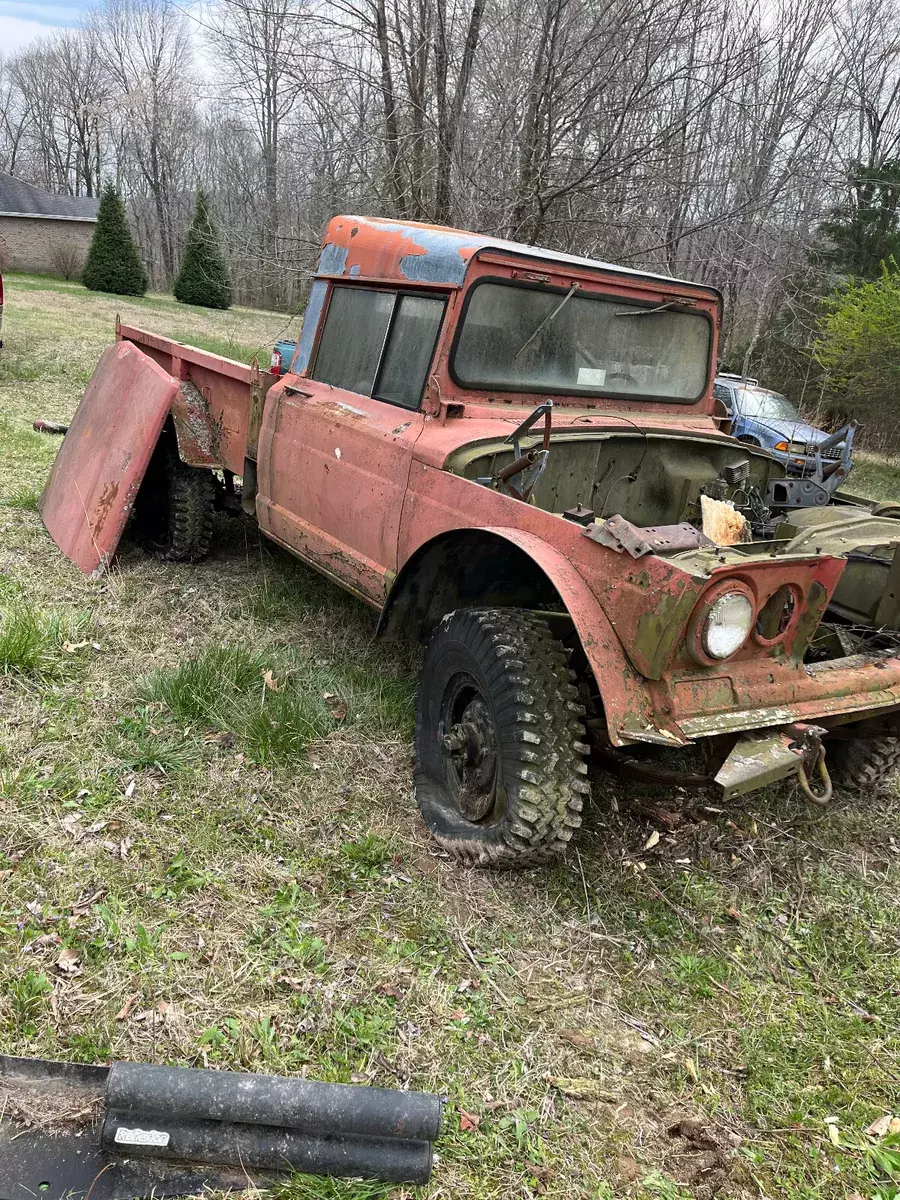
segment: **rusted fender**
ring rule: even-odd
[[[521,550],[544,574],[556,590],[574,625],[601,693],[610,739],[614,745],[628,744],[632,739],[620,730],[620,726],[649,731],[663,744],[683,744],[685,740],[675,730],[659,732],[660,726],[648,704],[649,695],[630,664],[612,623],[581,574],[566,555],[538,535],[511,526],[480,526],[476,532],[500,538]],[[387,632],[391,620],[394,601],[406,586],[408,569],[423,552],[446,536],[468,531],[468,527],[460,526],[422,544],[408,557],[395,582],[385,607],[380,632]]]
[[[117,546],[180,382],[130,342],[120,341],[109,347],[101,357],[60,448],[39,505],[44,525],[63,553],[86,574],[99,574],[108,566]]]

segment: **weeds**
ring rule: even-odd
[[[37,1019],[43,1013],[53,988],[46,975],[28,968],[9,983],[9,1002],[13,1017],[14,1025],[18,1033],[27,1038],[34,1037],[37,1031]]]
[[[70,639],[82,630],[87,620],[85,616],[73,623],[55,613],[46,613],[24,600],[18,600],[0,609],[0,674],[49,675],[57,673],[61,665],[61,653],[67,644],[74,647]]]
[[[297,763],[312,744],[338,728],[358,725],[376,732],[395,731],[409,725],[411,710],[411,689],[408,683],[365,674],[362,670],[322,664],[287,654],[278,657],[252,653],[239,646],[213,646],[182,666],[157,671],[143,682],[138,695],[147,704],[164,704],[176,719],[233,734],[243,750],[260,764],[283,764]]]
[[[5,507],[18,508],[29,511],[37,511],[41,492],[35,487],[24,485],[18,488],[2,501]]]

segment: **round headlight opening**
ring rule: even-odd
[[[739,649],[747,639],[753,625],[753,607],[747,595],[736,591],[723,593],[710,606],[702,627],[701,642],[703,651],[709,658],[719,660],[727,659]]]

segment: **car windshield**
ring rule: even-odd
[[[737,388],[736,408],[741,415],[749,417],[801,421],[801,416],[796,407],[783,395],[763,389]]]
[[[457,381],[466,386],[512,391],[622,396],[693,402],[705,393],[712,323],[703,315],[662,306],[654,308],[578,292],[488,282],[477,284],[470,294],[454,353],[453,370]]]

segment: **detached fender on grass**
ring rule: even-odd
[[[130,341],[118,341],[103,353],[76,412],[55,461],[38,507],[44,524],[61,551],[87,575],[101,574],[107,567],[117,547],[164,424],[179,389],[179,381]]]

